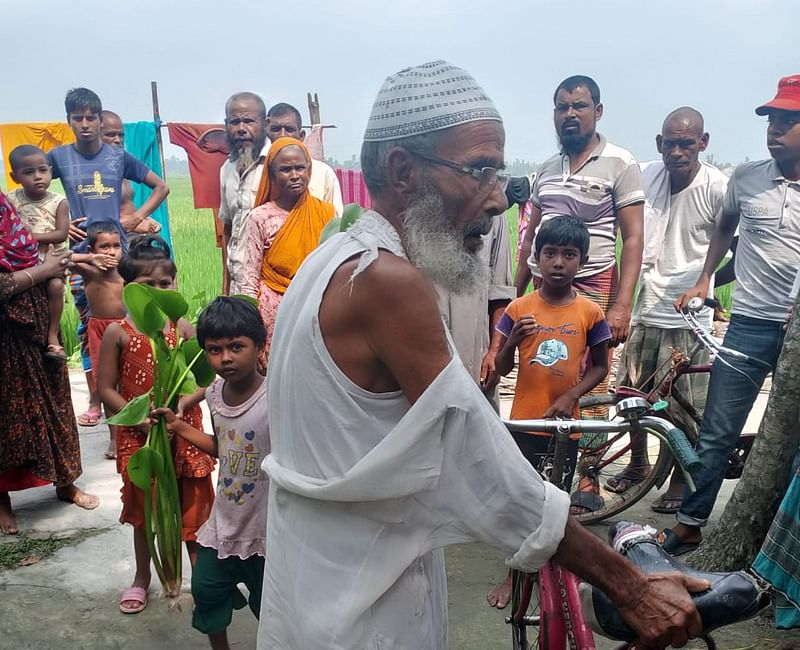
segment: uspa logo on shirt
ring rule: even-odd
[[[544,341],[540,344],[536,354],[528,363],[530,365],[536,362],[546,367],[554,366],[560,360],[568,360],[568,350],[566,344],[562,341],[558,339],[549,339]]]
[[[115,188],[103,185],[101,173],[99,171],[95,171],[93,175],[93,183],[90,185],[79,184],[77,187],[77,194],[92,194],[101,195],[115,193]]]

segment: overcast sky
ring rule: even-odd
[[[718,160],[735,162],[766,157],[765,120],[754,115],[753,108],[774,96],[779,77],[800,72],[800,0],[571,0],[352,0],[277,2],[130,0],[84,3],[51,0],[0,0],[5,60],[0,122],[62,120],[64,91],[73,86],[88,86],[101,96],[104,106],[120,113],[125,121],[151,119],[150,80],[158,80],[162,120],[212,122],[223,119],[225,98],[239,90],[257,91],[269,105],[284,100],[297,106],[306,117],[306,91],[319,93],[323,119],[340,127],[325,134],[326,155],[341,159],[357,154],[371,105],[384,78],[403,67],[442,58],[469,70],[487,90],[505,119],[507,136],[506,157],[540,162],[556,150],[552,121],[552,92],[560,80],[572,74],[589,74],[599,83],[606,112],[599,130],[643,160],[655,157],[654,138],[666,113],[679,105],[692,105],[704,113],[711,140],[709,150]],[[169,147],[167,155],[183,152]]]

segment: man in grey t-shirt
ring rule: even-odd
[[[693,495],[686,492],[673,529],[664,531],[662,540],[666,549],[676,554],[691,550],[701,541],[701,529],[707,522],[725,474],[727,461],[770,367],[774,370],[784,337],[783,324],[800,258],[800,74],[780,79],[776,98],[756,109],[756,114],[768,117],[767,138],[771,159],[742,165],[735,170],[723,201],[723,210],[711,240],[703,270],[695,286],[676,300],[676,308],[685,308],[691,298],[708,296],[711,276],[729,247],[739,225],[739,242],[735,266],[737,281],[730,324],[723,345],[766,362],[766,366],[723,357],[714,362],[697,450],[703,466],[694,474],[697,490]]]

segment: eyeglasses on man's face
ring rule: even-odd
[[[510,178],[508,174],[500,172],[495,167],[486,167],[478,168],[467,166],[451,161],[415,152],[409,152],[414,156],[431,163],[450,168],[461,173],[469,175],[479,181],[479,191],[488,191],[492,189],[497,185],[503,192],[507,188]]]

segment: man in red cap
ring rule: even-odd
[[[784,337],[784,315],[793,301],[792,288],[800,263],[800,74],[780,79],[776,98],[756,108],[755,114],[768,117],[767,144],[772,159],[742,164],[733,172],[723,203],[723,211],[712,237],[703,270],[695,286],[675,301],[676,310],[684,308],[692,297],[708,297],[710,278],[730,245],[737,227],[740,236],[735,265],[737,284],[734,294],[731,320],[723,345],[766,363],[746,362],[721,354],[714,363],[697,451],[703,467],[693,475],[698,489],[694,494],[686,493],[674,529],[662,532],[664,547],[675,554],[692,550],[702,540],[701,529],[707,522],[726,472],[727,460],[735,445],[767,373],[775,368]]]

